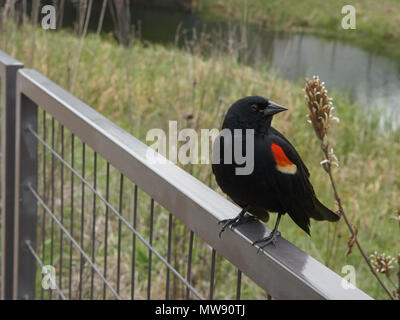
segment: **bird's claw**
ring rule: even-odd
[[[258,219],[252,216],[247,215],[247,216],[242,217],[238,216],[234,218],[230,219],[224,219],[218,222],[218,224],[223,224],[223,225],[219,233],[219,237],[220,239],[223,232],[224,232],[226,228],[230,226],[231,228],[232,229],[246,222],[253,222],[258,220]]]
[[[281,235],[279,231],[272,231],[269,236],[266,237],[262,239],[254,241],[253,244],[254,245],[258,244],[259,243],[263,243],[263,245],[261,246],[259,246],[257,253],[261,250],[268,245],[272,243],[275,247],[277,241],[280,236]]]
[[[236,222],[237,218],[238,217],[231,219],[225,219],[218,222],[218,224],[223,224],[223,225],[219,233],[219,237],[220,239],[222,234],[228,226],[234,224],[232,223]]]

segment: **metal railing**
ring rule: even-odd
[[[149,163],[146,158],[149,147],[34,70],[18,70],[16,92],[16,126],[15,183],[5,187],[15,191],[15,213],[13,295],[14,299],[55,298],[64,299],[133,298],[197,298],[201,299],[254,297],[247,292],[256,290],[268,292],[268,297],[280,299],[371,299],[368,295],[357,289],[346,290],[342,285],[342,278],[307,254],[281,237],[277,244],[259,252],[252,242],[268,234],[270,230],[260,223],[247,224],[226,232],[219,238],[219,221],[237,214],[239,208],[172,163]],[[37,280],[41,276],[37,269],[46,265],[55,266],[57,277],[54,289],[46,293]],[[11,273],[5,272],[2,279],[10,280]],[[2,247],[8,246],[7,238]],[[2,258],[7,263],[8,255]]]
[[[23,64],[13,58],[0,50],[0,80],[2,85],[1,92],[2,99],[0,101],[2,105],[1,112],[1,209],[1,217],[0,221],[1,241],[2,246],[1,253],[1,275],[0,279],[1,287],[1,297],[8,299],[12,298],[12,286],[14,238],[14,192],[13,188],[15,177],[14,178],[15,168],[15,113],[16,81],[17,71],[23,67]]]

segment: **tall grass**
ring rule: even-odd
[[[11,23],[7,23],[7,31],[1,39],[0,47],[18,59],[26,63],[26,67],[36,69],[65,88],[72,88],[72,93],[134,135],[144,141],[148,130],[154,128],[168,129],[168,120],[178,120],[178,129],[190,126],[197,130],[201,128],[219,128],[225,111],[238,98],[248,95],[263,95],[288,107],[289,111],[275,118],[273,125],[292,141],[310,170],[312,182],[320,199],[332,208],[334,204],[329,182],[320,164],[319,144],[306,121],[307,108],[304,103],[303,81],[295,84],[283,80],[271,70],[261,67],[256,70],[239,63],[234,45],[225,44],[232,54],[227,54],[220,50],[211,50],[206,58],[200,54],[204,46],[213,47],[205,40],[187,43],[186,49],[134,42],[129,48],[120,47],[111,36],[103,38],[90,34],[85,39],[77,65],[72,64],[73,58],[80,45],[80,38],[64,31],[50,32],[26,25],[24,30]],[[344,205],[351,220],[359,228],[359,237],[368,253],[383,252],[396,257],[399,250],[398,239],[398,224],[393,218],[400,207],[400,130],[394,131],[383,109],[366,110],[365,106],[350,102],[346,96],[334,91],[333,96],[337,114],[341,120],[330,139],[341,164],[335,175]],[[385,293],[374,280],[363,263],[358,252],[354,252],[346,259],[348,232],[344,224],[339,221],[336,232],[332,224],[321,222],[312,222],[310,238],[289,219],[284,217],[280,227],[283,236],[340,274],[344,265],[349,264],[356,266],[357,276],[357,286],[376,298],[386,298]],[[227,266],[218,273],[220,288],[218,298],[234,298],[233,282],[236,276],[232,267]],[[176,235],[174,245],[181,250],[180,260],[173,261],[178,270],[185,270],[188,235],[182,225]],[[219,192],[208,165],[191,165],[183,167],[203,182],[209,184]],[[159,235],[159,245],[165,244],[168,214],[159,208],[155,229]],[[142,286],[139,290],[141,297],[145,296],[147,250],[143,246],[138,254],[142,270],[138,279]],[[192,271],[197,277],[197,286],[206,293],[208,274]],[[206,246],[200,244],[196,256],[198,264],[211,254]],[[243,292],[244,298],[261,298],[262,294],[251,285]],[[164,273],[153,276],[158,277],[159,285],[153,288],[154,297],[162,297]],[[71,86],[71,68],[80,68],[75,85]],[[110,235],[115,240],[118,221],[111,220]],[[145,217],[149,207],[148,199],[140,203],[140,210]],[[124,262],[124,276],[128,277],[129,255],[127,250]],[[111,184],[118,190],[119,182],[117,173]],[[104,252],[103,244],[99,244],[99,262]],[[34,34],[34,42],[22,35],[27,33]],[[182,287],[177,286],[177,297],[183,297]],[[99,229],[103,229],[104,220],[98,218]],[[127,208],[125,213],[131,217],[132,208]],[[116,254],[115,244],[110,252],[111,256]],[[143,225],[148,222],[143,216]],[[31,59],[32,48],[35,52]],[[87,163],[92,163],[89,156]]]

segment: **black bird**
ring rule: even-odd
[[[310,235],[310,219],[334,221],[339,220],[339,216],[324,206],[317,198],[309,179],[309,172],[293,145],[279,132],[271,126],[273,115],[288,109],[263,97],[257,96],[249,96],[239,100],[230,107],[226,115],[222,126],[222,130],[214,142],[213,149],[213,163],[212,168],[218,184],[221,188],[242,210],[236,218],[219,221],[223,224],[219,236],[229,226],[234,227],[247,221],[259,219],[267,221],[269,216],[269,212],[277,212],[278,216],[274,228],[268,237],[256,241],[252,244],[264,243],[261,249],[270,243],[275,243],[279,235],[278,226],[282,215],[287,213],[297,225]],[[238,148],[237,153],[245,154],[246,141],[250,143],[254,141],[254,167],[250,174],[237,174],[237,169],[245,166],[242,161],[235,161],[235,148]],[[227,139],[223,133],[231,132],[233,138],[235,130],[241,132],[235,138]],[[246,138],[246,129],[253,129],[253,140]],[[224,147],[230,147],[229,152],[225,154]],[[233,157],[231,163],[226,155]],[[250,212],[253,216],[249,216],[245,213]],[[241,143],[241,151],[239,147]]]

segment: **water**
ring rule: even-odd
[[[271,56],[271,66],[286,78],[295,81],[305,76],[310,77],[315,74],[319,75],[326,83],[327,87],[337,89],[350,95],[351,100],[360,102],[367,107],[386,106],[389,112],[400,114],[400,63],[344,43],[322,39],[308,35],[296,35],[276,37],[273,42],[273,52]]]
[[[256,66],[267,64],[273,68],[277,73],[286,79],[294,81],[315,75],[319,75],[329,89],[336,89],[348,95],[353,102],[357,101],[368,108],[384,107],[395,122],[400,121],[400,62],[396,61],[339,41],[325,39],[306,34],[298,34],[269,31],[255,26],[246,29],[247,55],[245,63]],[[191,13],[169,11],[134,6],[131,10],[131,14],[136,30],[140,30],[140,36],[142,40],[152,42],[166,44],[174,42],[176,37],[178,26],[182,29],[190,30],[197,29],[198,33],[205,30],[213,35],[217,29],[220,37],[227,38],[232,36],[232,29],[236,37],[240,39],[242,30],[238,24],[207,19]],[[107,11],[103,29],[105,33],[114,30],[112,18]],[[100,8],[94,8],[91,29],[96,30]],[[65,16],[73,17],[73,9],[69,8],[70,12],[66,11]],[[63,19],[68,25],[68,18]],[[190,31],[187,37],[191,37]]]

